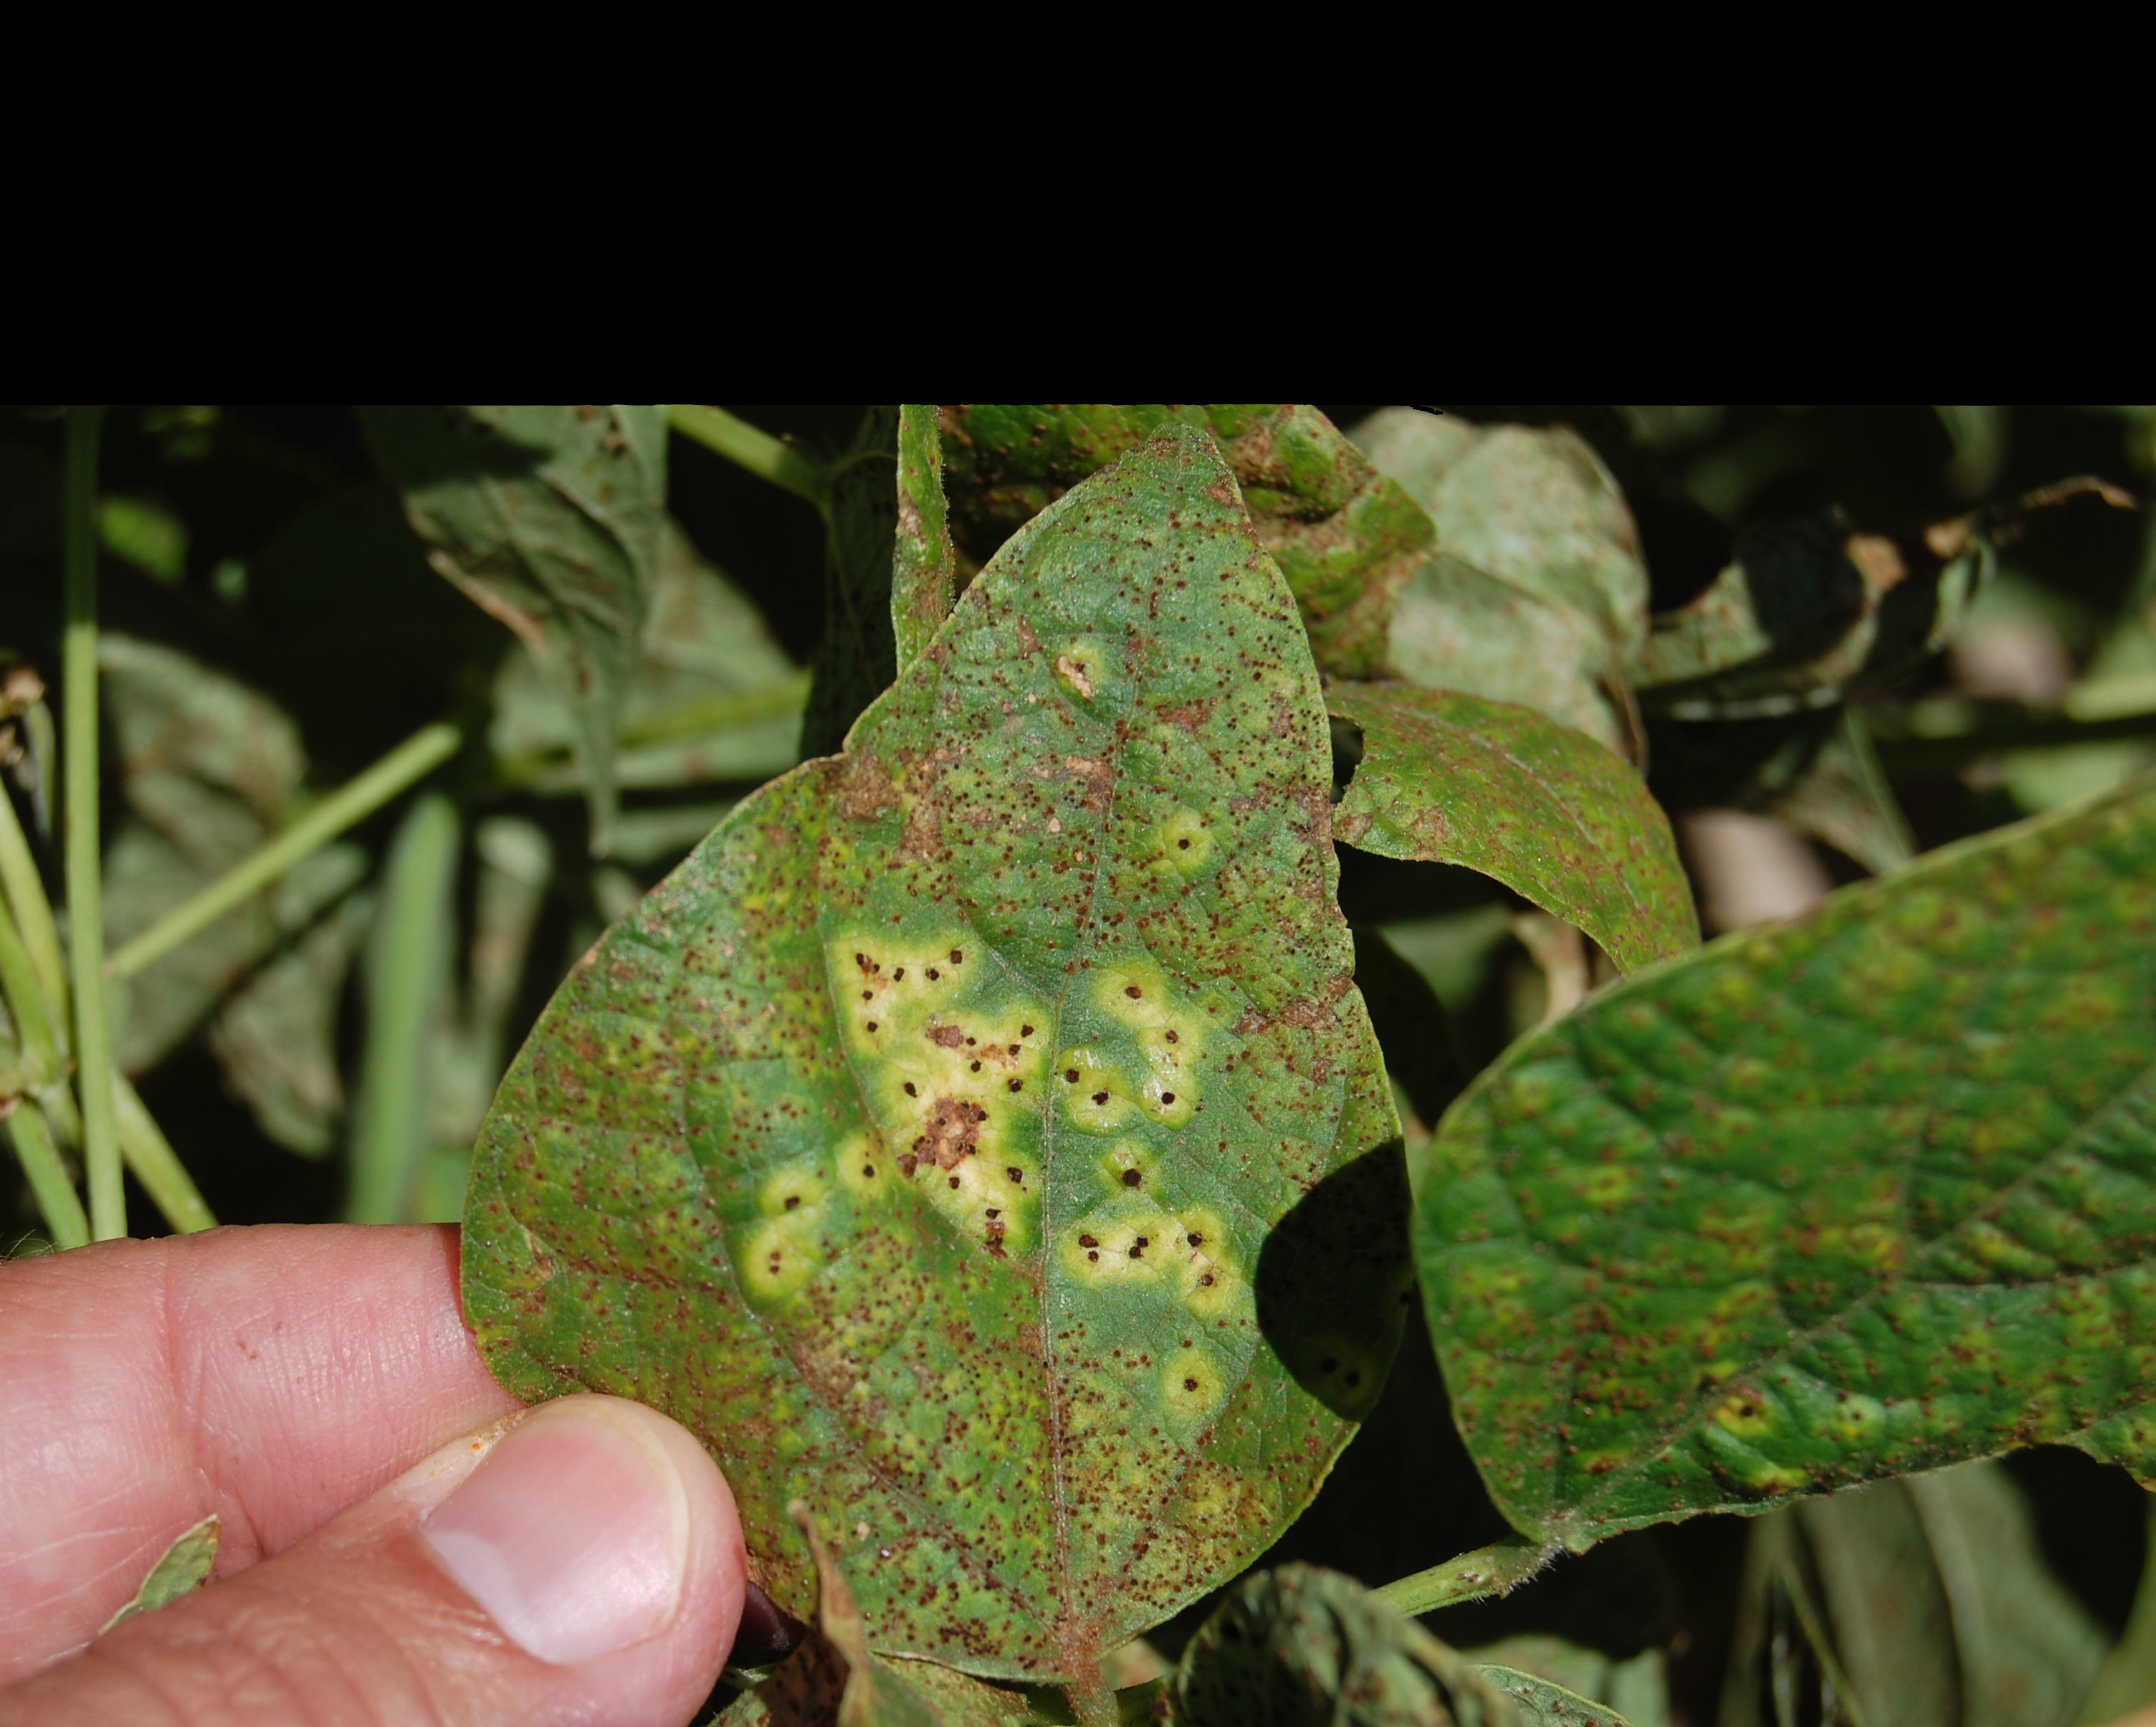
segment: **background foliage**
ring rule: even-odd
[[[838,743],[864,704],[920,654],[949,599],[1060,491],[1138,443],[1166,409],[1031,409],[911,408],[803,409],[379,411],[185,406],[116,408],[106,419],[97,492],[105,928],[116,1056],[220,1221],[459,1217],[473,1138],[511,1058],[569,967],[759,783]],[[1180,409],[1216,439],[1332,676],[1342,907],[1419,1183],[1466,1132],[1430,1134],[1466,1082],[1599,983],[1691,938],[1803,910],[1829,890],[2119,784],[2156,758],[2156,540],[2144,516],[2086,499],[1925,536],[2071,475],[2144,491],[2156,472],[2156,417],[2133,409],[1373,407]],[[2156,1586],[2144,1588],[2146,1496],[2122,1468],[2041,1445],[1746,1519],[1713,1515],[1614,1536],[1508,1595],[1430,1614],[1427,1645],[1399,1642],[1314,1569],[1245,1586],[1229,1613],[1332,1628],[1334,1653],[1467,1718],[1553,1682],[1637,1724],[1848,1719],[2098,1724],[2156,1699]],[[1495,1503],[1455,1434],[1435,1350],[1418,1314],[1380,1401],[1317,1499],[1260,1566],[1320,1565],[1378,1586],[1575,1512],[1494,1474]],[[56,413],[18,409],[0,430],[0,619],[10,793],[54,902],[64,899],[57,774],[64,427]],[[1723,1096],[1711,976],[1699,970],[1602,995],[1552,1036]],[[131,943],[409,742],[398,794],[207,926],[153,955]],[[1506,724],[1518,704],[1569,727],[1527,787],[1476,755]],[[1616,786],[1625,759],[1674,825],[1688,881],[1656,881]],[[1616,1014],[1658,989],[1697,1034],[1674,1052],[1625,1046]],[[38,1248],[45,1228],[26,1180],[4,1195],[13,1250]],[[1497,1397],[1462,1331],[1443,1348],[1454,1389]],[[1760,1416],[1723,1423],[1758,1469],[1782,1468]],[[1537,1045],[1520,1047],[1455,1119],[1496,1108]],[[1212,1607],[1202,1601],[1152,1634],[1149,1650],[1173,1659]],[[2131,974],[2147,953],[2097,942],[2075,971]],[[2090,1054],[2068,1023],[2031,1055],[2047,1074]],[[1413,775],[1436,758],[1455,801],[1435,825]],[[1234,1675],[1194,1667],[1183,1683],[1194,1719]],[[1941,889],[1948,905],[2041,899],[1970,881]],[[1569,810],[1586,818],[1560,860],[1534,841]],[[1386,694],[1353,682],[1388,666],[1425,689]],[[1473,1169],[1441,1163],[1469,1228]],[[171,1226],[131,1183],[132,1231]],[[1674,1234],[1712,1236],[1711,1194]],[[1970,1010],[1942,980],[1938,1011]]]

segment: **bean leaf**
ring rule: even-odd
[[[1327,690],[1328,711],[1361,729],[1363,755],[1334,819],[1338,840],[1383,856],[1460,864],[1493,877],[1595,938],[1621,968],[1631,969],[1698,944],[1697,917],[1666,818],[1635,771],[1591,738],[1526,707],[1400,683],[1333,684]]]
[[[1334,676],[1373,676],[1383,665],[1388,622],[1400,590],[1432,543],[1432,523],[1408,493],[1368,460],[1317,409],[1304,404],[956,404],[944,408],[944,451],[953,533],[961,548],[983,560],[1016,527],[1069,487],[1172,422],[1204,427],[1216,438],[1240,484],[1262,542],[1281,568],[1298,603],[1320,666]]]
[[[1327,724],[1309,650],[1280,573],[1255,541],[1229,470],[1204,434],[1174,427],[1042,512],[980,573],[935,640],[853,728],[844,754],[810,762],[748,799],[565,983],[503,1084],[475,1154],[464,1258],[467,1308],[492,1368],[523,1396],[599,1388],[652,1401],[697,1431],[727,1470],[760,1585],[798,1616],[814,1585],[784,1509],[805,1499],[850,1579],[874,1647],[994,1678],[1092,1683],[1101,1655],[1235,1574],[1306,1503],[1382,1385],[1409,1294],[1399,1133],[1334,899]]]
[[[1526,1712],[1489,1676],[1350,1577],[1322,1568],[1291,1564],[1250,1577],[1237,1587],[1194,1637],[1172,1683],[1176,1720],[1188,1727],[1524,1727],[1558,1718]]]
[[[136,1616],[157,1610],[203,1586],[209,1578],[219,1546],[221,1522],[214,1513],[181,1533],[154,1563],[135,1596],[100,1627],[100,1634]]]
[[[1637,755],[1637,725],[1627,690],[1646,630],[1648,584],[1634,521],[1616,484],[1589,445],[1568,428],[1474,427],[1455,419],[1397,408],[1383,411],[1356,427],[1353,437],[1378,469],[1394,477],[1435,522],[1437,543],[1402,592],[1390,617],[1385,659],[1393,674],[1419,684],[1533,707],[1622,753]]]
[[[585,404],[572,407],[373,408],[361,410],[361,422],[380,469],[401,491],[406,514],[436,570],[514,632],[532,654],[573,716],[597,853],[605,851],[615,807],[613,764],[616,732],[657,565],[666,481],[666,424],[663,408]]]
[[[949,527],[949,511],[943,486],[943,464],[938,409],[932,404],[902,404],[898,427],[897,523],[893,563],[891,606],[898,670],[903,670],[925,647],[949,613],[962,584]]]
[[[1460,1427],[1499,1507],[1519,1529],[1581,1549],[1610,1531],[1717,1509],[1742,1509],[2047,1441],[2072,1442],[2148,1470],[2156,1344],[2156,788],[2146,783],[2097,804],[1941,852],[1895,876],[1841,891],[1807,921],[1743,933],[1614,988],[1507,1054],[1454,1108],[1430,1150],[1416,1244],[1432,1324]]]

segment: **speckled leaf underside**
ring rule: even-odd
[[[1698,921],[1666,817],[1632,768],[1587,735],[1523,707],[1402,683],[1332,685],[1327,692],[1330,712],[1358,726],[1364,754],[1334,818],[1337,839],[1385,856],[1458,864],[1487,874],[1589,934],[1625,969],[1683,952],[1699,943]]]
[[[1292,598],[1251,535],[1230,474],[1204,434],[1177,428],[1071,492],[1012,538],[837,758],[810,762],[746,801],[565,983],[502,1087],[476,1151],[464,1240],[467,1308],[495,1371],[527,1397],[590,1387],[643,1398],[680,1417],[710,1445],[733,1484],[759,1581],[804,1616],[814,1583],[784,1506],[803,1497],[849,1577],[878,1651],[932,1658],[988,1677],[1089,1678],[1097,1654],[1235,1574],[1301,1508],[1380,1385],[1409,1293],[1396,1128],[1334,899],[1327,720]]]
[[[2146,783],[2098,806],[1948,851],[1893,878],[1842,891],[1808,921],[1738,935],[1615,988],[1507,1055],[1453,1110],[1433,1145],[1416,1223],[1418,1259],[1455,1411],[1498,1505],[1520,1529],[1582,1547],[1613,1529],[1772,1500],[2046,1442],[2069,1442],[2148,1471],[2156,1361],[2156,790]]]

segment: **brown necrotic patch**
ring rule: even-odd
[[[982,1127],[988,1118],[986,1109],[968,1100],[945,1097],[936,1100],[927,1110],[922,1130],[900,1159],[901,1171],[910,1177],[924,1165],[950,1172],[978,1149]]]

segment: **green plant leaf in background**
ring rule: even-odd
[[[109,632],[100,638],[100,683],[128,814],[105,849],[104,905],[107,948],[114,950],[259,849],[300,812],[305,763],[296,727],[275,705],[258,692],[174,650]],[[159,1062],[282,942],[299,934],[365,873],[365,852],[346,843],[314,854],[259,895],[133,976],[111,984],[116,1056],[123,1071],[137,1075]]]
[[[2156,1395],[2156,791],[2147,784],[2090,808],[1946,850],[1885,881],[1843,890],[1808,921],[1744,932],[1612,988],[1551,1030],[1517,1044],[1455,1107],[1430,1149],[1416,1239],[1431,1322],[1460,1426],[1496,1503],[1519,1529],[1582,1549],[1607,1532],[1716,1509],[1757,1509],[1785,1498],[2056,1439],[2150,1469],[2147,1401]]]
[[[219,1005],[207,1030],[209,1045],[231,1089],[247,1104],[265,1135],[307,1157],[325,1155],[332,1149],[345,1109],[345,1091],[336,1058],[336,1011],[344,984],[365,937],[374,909],[372,894],[362,892],[346,895],[280,955],[250,977]]]
[[[1327,688],[1328,711],[1361,730],[1363,754],[1333,820],[1336,839],[1383,856],[1460,864],[1491,876],[1590,935],[1625,970],[1685,951],[1699,942],[1697,917],[1666,818],[1632,768],[1596,742],[1527,707],[1401,683],[1339,683]]]
[[[522,1396],[599,1387],[655,1403],[696,1431],[728,1471],[761,1586],[798,1614],[811,1586],[784,1507],[803,1498],[835,1545],[880,1652],[928,1657],[984,1677],[1093,1683],[1101,1656],[1235,1573],[1304,1505],[1381,1386],[1408,1298],[1398,1128],[1351,969],[1327,832],[1330,749],[1317,676],[1281,575],[1254,541],[1229,472],[1204,434],[1176,426],[1042,513],[973,583],[937,640],[856,726],[846,755],[811,762],[748,799],[566,983],[504,1082],[475,1157],[463,1261],[467,1309],[493,1370]]]
[[[536,659],[574,718],[597,854],[604,855],[614,810],[613,754],[619,717],[659,563],[666,479],[666,416],[660,407],[616,405],[362,409],[360,420],[379,468],[401,491],[407,517],[436,569],[511,630]]]
[[[1010,533],[1073,485],[1130,450],[1170,419],[1205,428],[1217,439],[1239,482],[1257,532],[1294,592],[1321,669],[1337,676],[1374,676],[1383,666],[1387,622],[1399,590],[1431,543],[1432,525],[1411,498],[1368,461],[1317,409],[1304,404],[953,404],[943,409],[943,452],[953,538],[976,564],[985,560]]]
[[[1640,666],[1643,702],[1685,719],[1756,717],[1831,704],[1867,671],[1876,678],[1897,674],[1941,645],[1994,566],[1990,539],[1964,523],[1946,524],[1926,534],[1898,538],[1855,530],[1841,511],[1829,511],[1758,529],[1738,541],[1733,560],[1711,585],[1681,610],[1656,617]]]
[[[1396,480],[1435,523],[1436,543],[1405,587],[1391,614],[1384,660],[1392,673],[1415,683],[1532,707],[1632,758],[1641,748],[1629,688],[1646,632],[1648,583],[1635,527],[1620,489],[1590,446],[1568,428],[1476,427],[1452,416],[1388,408],[1357,426],[1351,434],[1378,469]]]
[[[2104,1659],[2106,1637],[2073,1596],[2046,1569],[2026,1503],[2000,1464],[1979,1462],[1800,1503],[1754,1524],[1732,1661],[1725,1680],[1722,1727],[1779,1727],[1776,1689],[1835,1694],[1849,1715],[1866,1727],[2072,1727]],[[1777,1647],[1777,1631],[1813,1665],[1810,1676],[1784,1672],[1796,1650]],[[1794,1626],[1777,1623],[1777,1602],[1800,1603]]]
[[[221,1523],[214,1513],[180,1534],[155,1562],[135,1596],[105,1622],[100,1632],[109,1632],[128,1619],[158,1609],[195,1591],[208,1581],[218,1550]]]
[[[949,529],[949,511],[945,494],[939,410],[932,404],[902,404],[898,429],[897,518],[891,604],[899,671],[924,649],[954,605],[962,583]]]
[[[662,522],[650,599],[619,709],[613,774],[616,784],[629,792],[762,781],[794,763],[806,680],[776,643],[754,607],[723,574],[704,560],[670,517]],[[490,743],[503,777],[512,784],[539,792],[578,791],[583,777],[575,754],[576,722],[542,661],[520,640],[504,660],[495,680]]]
[[[857,717],[896,676],[895,559],[899,554],[899,408],[878,405],[866,414],[848,453],[831,466],[828,480],[829,540],[826,569],[826,624],[800,735],[800,755],[805,758],[835,754]]]
[[[1529,1727],[1631,1727],[1631,1724],[1609,1705],[1597,1702],[1535,1674],[1493,1663],[1481,1665],[1476,1669],[1483,1679],[1514,1704],[1518,1719]]]
[[[1193,1637],[1171,1684],[1175,1720],[1187,1727],[1537,1727],[1561,1718],[1517,1707],[1505,1690],[1460,1656],[1350,1577],[1314,1566],[1291,1565],[1255,1575],[1239,1585]],[[1582,1717],[1599,1725],[1607,1717]]]

